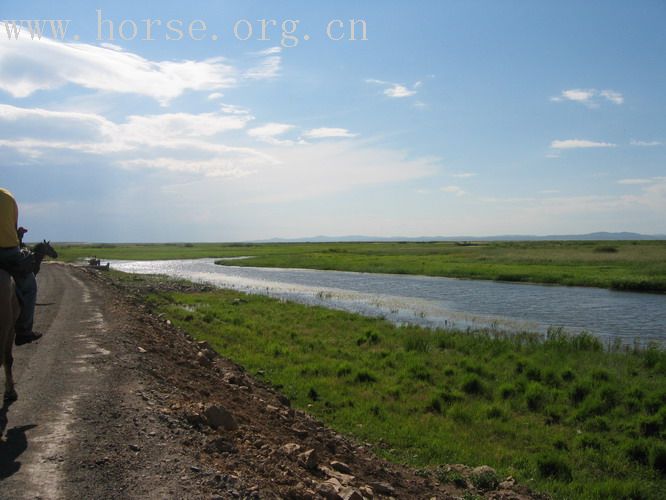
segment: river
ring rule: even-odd
[[[572,333],[587,331],[606,340],[618,339],[624,344],[655,342],[666,345],[666,295],[615,291],[593,288],[511,283],[418,276],[295,269],[264,268],[215,265],[214,259],[138,261],[111,261],[111,267],[121,271],[143,274],[160,274],[273,297],[381,317],[398,324],[410,323],[429,327],[490,328],[506,331],[530,331],[545,332],[550,327],[562,327]]]

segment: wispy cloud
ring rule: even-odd
[[[323,127],[309,130],[303,133],[303,137],[309,139],[339,138],[350,138],[358,136],[352,133],[348,130],[344,128],[339,128]]]
[[[631,146],[649,147],[659,146],[663,144],[661,141],[650,141],[636,140],[632,139],[630,142]]]
[[[366,83],[381,85],[385,87],[383,94],[388,97],[393,98],[401,98],[410,97],[416,95],[418,90],[422,86],[422,82],[418,81],[413,84],[411,88],[404,84],[391,82],[375,79],[365,79]]]
[[[221,57],[217,57],[200,60],[181,60],[153,61],[134,53],[121,50],[118,46],[58,42],[44,38],[37,43],[23,35],[16,40],[0,44],[0,88],[16,98],[24,98],[40,90],[52,90],[70,83],[89,89],[117,93],[131,93],[150,97],[165,105],[187,91],[214,91],[239,85],[243,80],[272,79],[280,72],[280,55],[276,53],[256,57],[257,61],[245,70]]]
[[[569,149],[592,148],[611,148],[616,147],[616,144],[605,142],[600,142],[588,140],[574,139],[567,140],[555,140],[550,143],[550,148],[555,149]]]
[[[271,163],[271,157],[253,148],[225,145],[220,140],[220,135],[242,129],[255,118],[249,114],[234,115],[222,112],[193,114],[187,113],[167,113],[155,115],[131,115],[122,122],[114,122],[98,114],[47,110],[38,108],[24,108],[0,104],[0,147],[14,150],[24,157],[33,159],[48,158],[55,163],[64,152],[81,155],[96,155],[123,167],[161,168],[172,171],[195,172],[207,175],[223,175],[227,172],[244,170],[258,163]],[[87,160],[82,157],[80,161],[85,164]]]
[[[281,47],[273,47],[251,54],[260,61],[248,69],[244,71],[243,76],[245,79],[252,80],[270,80],[275,78],[280,75],[282,59],[280,55],[282,50]]]
[[[449,186],[444,186],[440,188],[440,191],[458,196],[462,196],[466,194],[466,193],[463,189],[458,186],[454,185],[447,185]]]
[[[559,96],[550,97],[550,100],[554,102],[560,102],[569,101],[583,104],[589,107],[598,107],[603,102],[607,101],[617,105],[620,105],[624,103],[624,96],[619,92],[608,89],[603,90],[591,89],[568,89],[562,91]]]
[[[623,95],[619,92],[611,90],[601,90],[600,95],[609,101],[615,104],[620,105],[624,103],[624,99]]]
[[[459,178],[469,178],[477,176],[479,174],[472,172],[464,172],[460,173],[452,174],[452,177]]]
[[[625,179],[622,179],[617,181],[618,184],[625,185],[642,185],[651,184],[656,181],[656,179],[638,178],[629,178]]]
[[[263,142],[274,145],[293,145],[293,140],[286,140],[278,139],[278,137],[293,129],[294,125],[282,123],[267,123],[267,124],[254,128],[248,130],[248,135]]]

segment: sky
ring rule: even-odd
[[[14,193],[20,205],[20,224],[29,229],[28,240],[119,242],[239,241],[324,235],[431,236],[522,234],[579,234],[597,231],[629,231],[666,235],[666,4],[662,0],[559,2],[472,0],[257,1],[113,2],[4,0],[0,6],[0,184]]]

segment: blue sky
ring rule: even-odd
[[[70,19],[64,40],[52,40],[49,23],[41,40],[31,39],[26,23],[17,37],[0,23],[0,184],[16,193],[30,238],[75,241],[228,241],[286,237],[359,234],[389,236],[583,233],[602,230],[664,234],[666,203],[666,5],[662,1],[508,2],[483,1],[177,2],[31,2],[7,0],[0,9],[0,20]],[[349,19],[365,20],[368,40],[349,40]],[[283,22],[296,20],[298,43],[282,35]],[[186,28],[196,20],[200,39],[192,40]],[[166,25],[170,20],[184,32],[180,40]],[[261,19],[267,20],[266,40],[261,40]],[[155,22],[148,41],[145,18]],[[103,19],[101,40],[98,34],[98,8]],[[118,32],[124,21],[124,40]]]

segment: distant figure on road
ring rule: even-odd
[[[14,197],[8,190],[0,187],[0,267],[9,269],[15,266],[20,262],[22,257],[21,249],[23,236],[27,231],[24,227],[18,227],[18,206]],[[36,340],[42,336],[40,333],[33,332],[34,311],[36,302],[37,288],[35,276],[32,271],[14,273],[17,289],[21,303],[21,312],[16,325],[16,344],[19,345]]]

